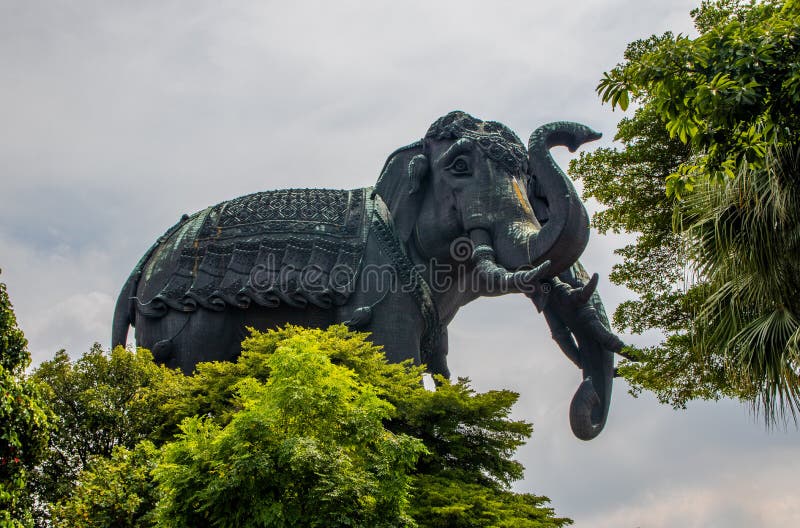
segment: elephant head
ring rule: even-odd
[[[389,157],[375,190],[387,204],[394,217],[399,238],[427,259],[448,260],[451,241],[467,235],[475,245],[473,262],[489,289],[508,291],[511,286],[529,286],[546,276],[553,276],[567,269],[582,251],[588,238],[588,217],[570,182],[560,173],[543,171],[540,177],[549,201],[562,216],[543,227],[536,219],[526,191],[530,177],[529,157],[536,165],[538,158],[532,158],[515,133],[500,123],[480,120],[457,110],[437,120],[429,129],[423,140],[398,150]]]
[[[423,140],[398,150],[389,157],[375,189],[392,213],[398,238],[424,259],[448,260],[452,241],[468,235],[474,245],[472,263],[488,289],[497,293],[524,291],[533,295],[546,278],[547,291],[559,286],[552,294],[552,306],[545,312],[549,322],[559,315],[562,327],[574,333],[584,357],[580,357],[576,347],[575,360],[584,371],[584,380],[573,400],[570,416],[573,431],[579,438],[588,439],[598,435],[604,424],[608,409],[613,371],[613,354],[601,345],[602,353],[589,353],[597,348],[588,343],[582,327],[572,319],[569,310],[584,318],[589,298],[593,299],[596,280],[565,283],[557,278],[568,274],[588,243],[589,217],[572,183],[550,156],[549,149],[556,145],[566,145],[573,151],[582,144],[599,138],[600,134],[584,126],[573,123],[558,123],[539,128],[531,136],[527,150],[513,132],[500,123],[479,120],[463,112],[452,112],[433,123]]]

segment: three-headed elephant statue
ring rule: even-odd
[[[430,372],[447,376],[447,326],[460,308],[478,297],[511,293],[527,294],[543,312],[560,347],[583,371],[583,380],[571,405],[570,419],[575,436],[589,440],[601,431],[608,412],[614,368],[613,355],[622,345],[609,329],[593,280],[587,278],[577,262],[589,238],[589,218],[570,180],[552,159],[548,149],[561,144],[573,149],[601,135],[576,123],[552,123],[533,132],[527,150],[512,131],[500,123],[480,120],[458,110],[435,121],[422,139],[391,153],[374,187],[350,190],[296,189],[259,192],[221,203],[182,218],[145,253],[123,287],[116,306],[112,332],[113,346],[126,344],[128,326],[134,326],[137,345],[150,349],[158,362],[191,373],[198,362],[236,359],[248,327],[267,329],[290,323],[317,328],[339,323],[371,333],[371,339],[384,348],[389,362],[412,361],[425,364]]]

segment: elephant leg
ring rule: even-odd
[[[376,344],[383,347],[388,361],[392,363],[398,363],[410,359],[417,365],[421,364],[420,346],[423,329],[423,321],[418,307],[410,295],[390,293],[388,297],[374,309],[371,319],[365,330],[371,333],[371,340]]]
[[[433,375],[440,375],[448,379],[450,378],[450,372],[447,364],[448,344],[448,333],[445,327],[441,333],[441,335],[436,350],[434,350],[431,358],[427,365],[427,371]]]

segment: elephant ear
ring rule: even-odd
[[[422,142],[417,142],[392,153],[387,161],[375,188],[375,192],[383,199],[392,215],[396,232],[401,241],[406,242],[412,236],[424,195],[425,188],[429,174],[429,162],[427,158],[422,152]]]
[[[416,193],[420,190],[429,170],[429,163],[427,157],[423,154],[418,154],[411,159],[408,166],[409,189],[408,193],[412,195]]]

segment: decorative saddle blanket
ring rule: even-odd
[[[370,188],[356,190],[292,189],[254,193],[215,205],[183,220],[164,235],[144,258],[140,270],[147,280],[148,288],[136,301],[136,309],[144,316],[161,317],[171,309],[188,312],[202,308],[218,311],[231,307],[244,309],[253,305],[275,307],[283,304],[299,308],[312,305],[324,308],[345,303],[353,290],[365,246],[371,212]]]

